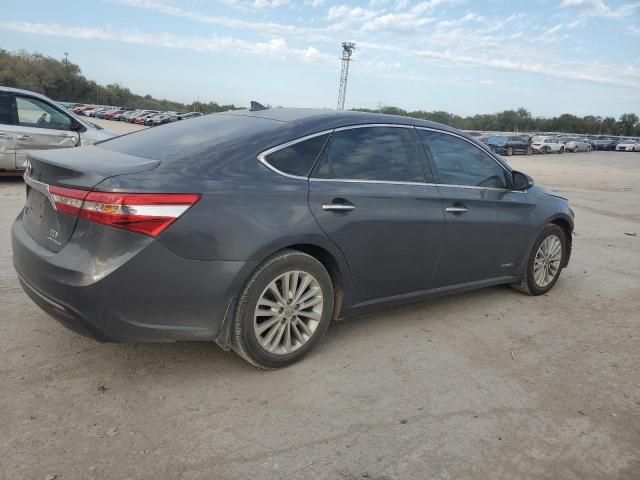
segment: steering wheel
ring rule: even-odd
[[[46,111],[45,113],[44,113],[40,116],[35,125],[37,127],[41,127],[44,122],[47,115]]]
[[[499,185],[502,181],[502,177],[501,176],[496,174],[492,176],[485,179],[479,183],[478,182],[477,186],[482,187],[495,187],[495,185]]]

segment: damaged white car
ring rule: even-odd
[[[64,109],[46,96],[33,92],[0,86],[0,175],[21,175],[26,167],[28,150],[37,150],[75,147],[83,145],[89,145],[117,135],[87,121]]]

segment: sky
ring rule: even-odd
[[[464,116],[525,107],[535,116],[552,116],[563,113],[619,116],[627,112],[640,113],[640,0],[481,0],[372,0],[368,1],[328,0],[11,0],[3,5],[0,20],[0,49],[36,51],[60,59],[68,52],[69,60],[79,65],[84,75],[103,84],[118,83],[137,93],[186,102],[197,100],[248,106],[250,99],[275,106],[336,108],[343,41],[356,42],[346,96],[346,108],[396,106],[409,110],[443,110]]]

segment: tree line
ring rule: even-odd
[[[625,113],[618,119],[611,117],[594,116],[590,115],[582,117],[570,114],[563,114],[559,116],[550,118],[533,117],[527,109],[521,108],[489,114],[480,114],[464,117],[441,111],[407,111],[397,107],[386,106],[379,109],[354,109],[358,111],[374,112],[413,117],[440,123],[464,130],[493,131],[548,132],[561,132],[582,134],[605,135],[640,136],[640,122],[637,114],[631,113]]]
[[[132,93],[129,89],[118,84],[101,85],[84,77],[79,66],[66,60],[60,60],[37,53],[30,53],[25,51],[11,52],[0,49],[0,85],[25,89],[41,93],[56,100],[82,103],[112,105],[145,109],[180,111],[198,111],[204,113],[211,113],[230,110],[238,108],[232,104],[225,105],[214,102],[193,102],[188,104]],[[359,111],[378,112],[413,117],[433,121],[466,130],[499,131],[534,131],[633,136],[640,136],[640,122],[637,114],[631,113],[623,114],[620,118],[595,116],[580,117],[570,114],[564,114],[551,118],[533,117],[529,111],[523,108],[488,114],[480,114],[464,117],[442,111],[407,111],[397,107],[387,106],[376,110],[366,109],[354,109]]]
[[[84,77],[79,66],[66,60],[59,60],[37,53],[30,53],[25,51],[11,52],[0,48],[0,85],[28,90],[43,94],[55,100],[90,104],[109,105],[146,109],[188,112],[193,111],[212,113],[237,109],[233,104],[224,105],[213,102],[193,102],[188,104],[162,99],[157,99],[149,95],[139,95],[116,83],[105,85],[101,85]]]

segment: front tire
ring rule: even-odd
[[[278,368],[287,366],[299,360],[318,344],[326,332],[332,317],[334,304],[334,294],[332,280],[324,266],[312,256],[295,250],[285,250],[268,259],[258,267],[248,280],[238,300],[234,317],[231,346],[234,351],[250,363],[260,368]]]
[[[508,147],[507,150],[507,156],[511,157],[513,154],[513,149],[512,147]]]
[[[554,224],[549,224],[540,235],[534,244],[528,260],[526,269],[519,281],[511,286],[520,292],[535,296],[545,294],[555,285],[564,266],[564,262],[567,249],[567,241],[565,233],[562,228]]]

